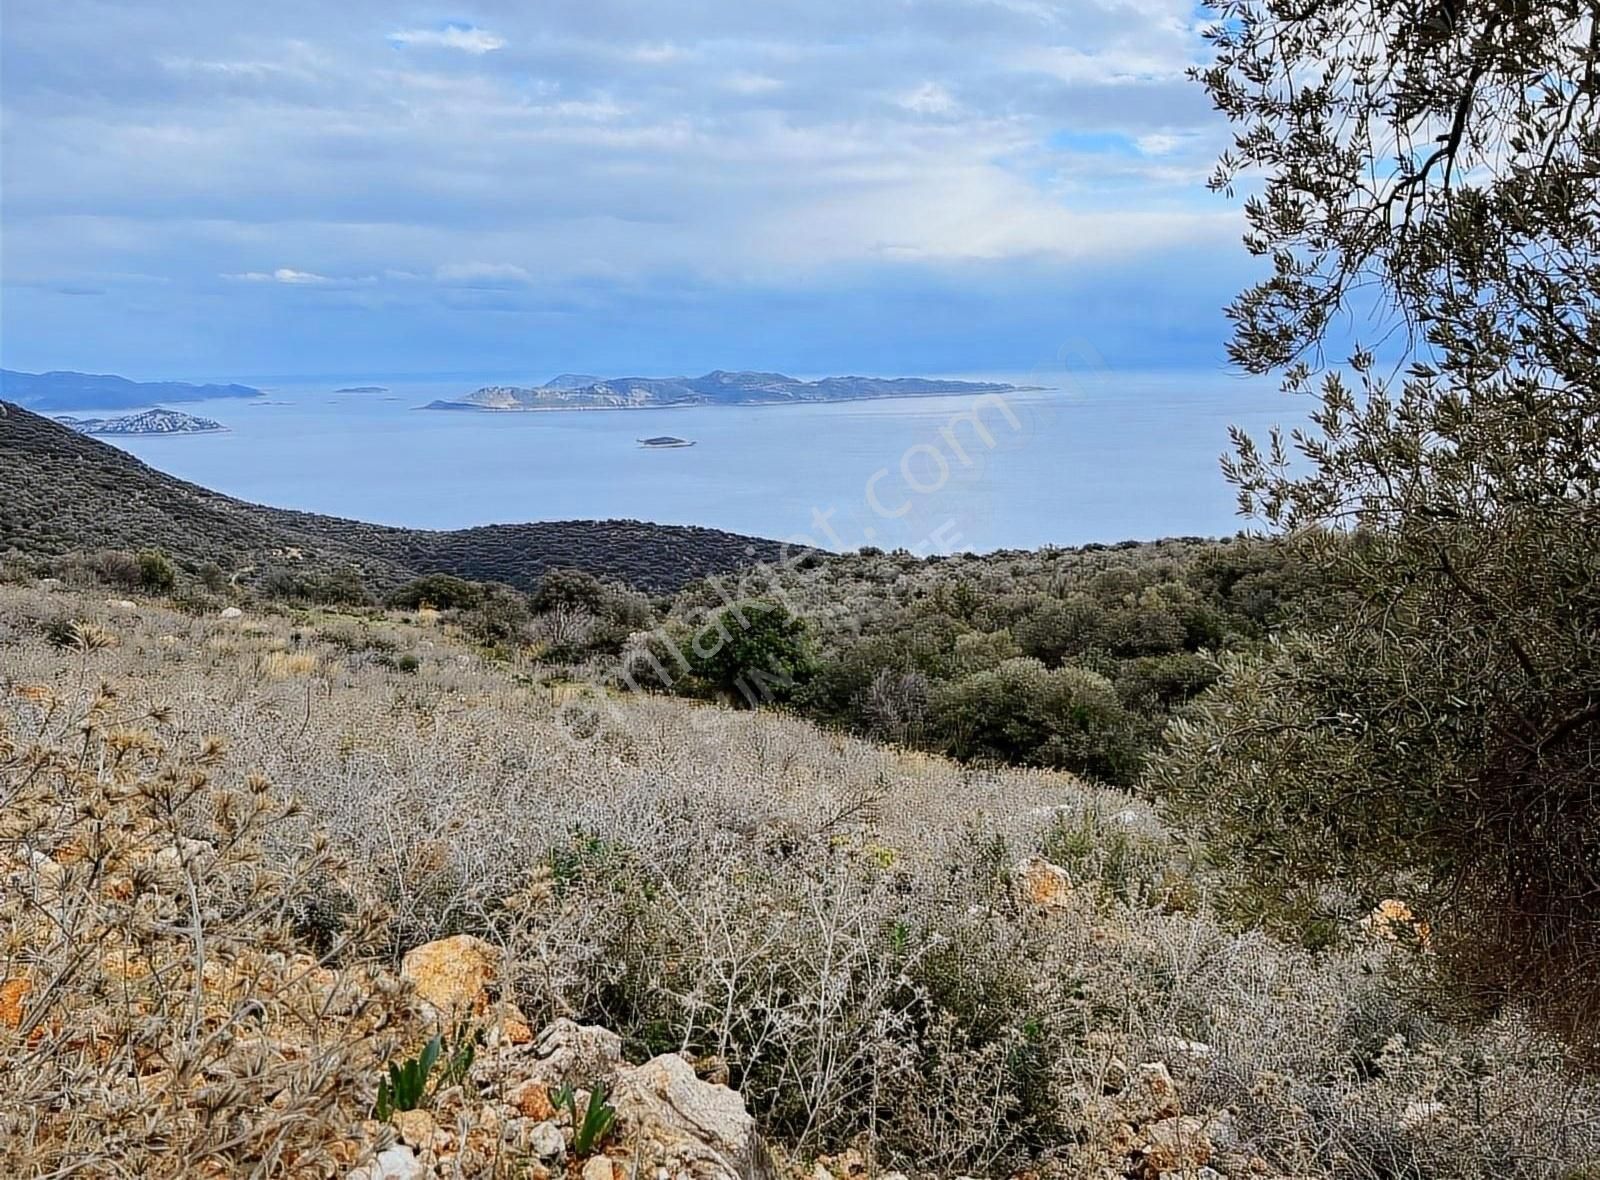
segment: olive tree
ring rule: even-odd
[[[1221,191],[1246,186],[1247,245],[1271,270],[1231,304],[1233,361],[1314,400],[1307,428],[1257,441],[1239,432],[1225,468],[1245,511],[1293,538],[1329,585],[1300,636],[1253,662],[1235,659],[1195,716],[1177,725],[1153,783],[1263,897],[1279,900],[1404,896],[1430,919],[1440,963],[1463,997],[1490,1007],[1518,999],[1584,1042],[1600,1041],[1600,461],[1600,262],[1595,249],[1600,228],[1600,5],[1555,0],[1211,0],[1215,62],[1197,74],[1237,133],[1212,182]],[[1353,341],[1347,365],[1328,365],[1336,334]]]

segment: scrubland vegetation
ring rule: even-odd
[[[1044,769],[973,767],[824,731],[794,717],[631,694],[606,696],[542,677],[534,662],[493,658],[431,608],[366,615],[292,610],[203,619],[142,600],[133,611],[66,590],[0,588],[7,879],[2,976],[32,981],[0,1035],[12,1068],[1,1104],[8,1171],[43,1174],[73,1159],[113,1160],[156,1175],[182,1151],[272,1173],[333,1150],[374,1099],[383,1062],[420,1044],[401,997],[359,982],[425,939],[468,932],[506,950],[508,987],[531,1021],[567,1016],[616,1029],[635,1058],[678,1049],[740,1090],[784,1161],[856,1147],[883,1169],[997,1175],[1033,1168],[1064,1176],[1121,1175],[1129,1166],[1129,1098],[1145,1063],[1163,1061],[1212,1144],[1211,1165],[1226,1176],[1561,1176],[1600,1153],[1600,1097],[1551,1041],[1510,1009],[1475,1030],[1452,1025],[1427,1006],[1427,941],[1404,916],[1350,923],[1332,947],[1314,952],[1218,921],[1205,857],[1135,797]],[[274,1058],[194,998],[197,968],[298,1017],[319,1053]],[[350,982],[363,998],[335,1022],[326,989],[295,998],[293,978],[318,968]],[[109,952],[135,949],[157,991],[131,990]],[[194,880],[193,899],[166,911],[156,903],[172,874]],[[150,846],[147,869],[123,869],[139,840]],[[1034,883],[1030,857],[1065,871]]]

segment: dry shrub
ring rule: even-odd
[[[1319,954],[1228,929],[1207,916],[1212,883],[1143,802],[1047,771],[977,770],[828,733],[784,715],[696,707],[658,697],[592,698],[596,722],[579,737],[563,725],[572,701],[392,616],[386,624],[402,647],[438,644],[416,676],[348,657],[348,635],[326,644],[304,623],[300,649],[323,660],[317,689],[261,676],[259,653],[292,645],[289,619],[259,619],[250,631],[146,608],[118,622],[121,646],[88,653],[57,651],[32,627],[15,626],[2,651],[5,671],[20,681],[74,684],[86,674],[170,701],[172,726],[143,726],[174,750],[177,732],[226,732],[231,744],[211,774],[241,782],[252,767],[296,789],[307,810],[264,831],[257,861],[201,896],[233,897],[259,874],[285,883],[260,919],[295,946],[336,956],[352,909],[392,908],[387,956],[439,935],[473,931],[505,947],[516,997],[535,1025],[556,1014],[610,1023],[634,1054],[684,1048],[712,1071],[720,1063],[780,1145],[831,1150],[856,1142],[884,1168],[999,1176],[1049,1163],[1062,1178],[1125,1171],[1114,1089],[1144,1061],[1167,1061],[1192,1112],[1233,1111],[1233,1140],[1218,1145],[1218,1171],[1249,1176],[1252,1156],[1282,1174],[1345,1180],[1549,1178],[1600,1154],[1600,1095],[1514,1013],[1476,1031],[1434,1020],[1402,984],[1420,960],[1416,949],[1375,939]],[[186,1044],[191,948],[183,900],[151,949],[171,962],[169,1054]],[[334,1100],[308,1080],[293,1095],[320,1094],[334,1124],[364,1091],[359,1061],[388,1051],[343,1044],[344,1025],[319,1029],[350,1087]],[[1071,894],[1051,910],[1020,903],[1012,869],[1035,853],[1069,870]],[[13,699],[12,758],[72,733],[68,711]],[[50,607],[93,619],[93,599],[0,589],[0,627]],[[0,1099],[7,1118],[50,1109],[66,1083],[30,1081]],[[300,871],[314,826],[324,828],[349,864]],[[225,850],[199,797],[173,830]],[[278,945],[248,927],[254,913],[216,903],[209,908],[250,944]],[[255,1088],[228,1117],[271,1105]],[[309,1122],[294,1132],[309,1143],[334,1130]],[[74,1001],[88,1020],[106,999]],[[1202,1043],[1203,1054],[1173,1049],[1173,1040]],[[97,780],[98,753],[77,772]]]
[[[260,656],[260,669],[263,677],[276,680],[308,677],[315,674],[319,667],[319,658],[315,653],[272,651]]]
[[[341,1175],[356,1158],[350,1131],[363,1115],[372,1073],[393,1047],[391,995],[362,976],[326,969],[372,931],[367,917],[352,915],[326,957],[312,957],[288,920],[309,883],[344,871],[321,842],[299,847],[292,856],[264,857],[262,835],[295,815],[258,776],[230,788],[212,782],[225,753],[219,741],[185,742],[164,711],[125,712],[111,688],[69,699],[42,685],[18,685],[0,716],[0,1057],[7,1062],[0,1098],[0,1172],[10,1176],[89,1173],[149,1176]]]

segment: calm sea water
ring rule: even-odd
[[[344,382],[276,387],[257,402],[224,400],[180,407],[229,425],[227,434],[122,439],[116,442],[158,469],[247,500],[399,525],[448,529],[484,523],[583,518],[625,518],[709,526],[776,538],[802,537],[836,550],[866,544],[943,552],[1235,532],[1244,525],[1217,467],[1232,422],[1256,431],[1297,422],[1304,408],[1265,383],[1223,374],[1033,374],[987,378],[1054,386],[1049,392],[1009,394],[1000,402],[958,396],[805,406],[494,414],[424,412],[415,408],[433,398],[461,396],[472,382],[391,384],[388,394],[334,393]],[[691,449],[647,450],[636,440],[664,433],[696,441]]]

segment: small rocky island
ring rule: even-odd
[[[334,392],[342,394],[379,394],[389,392],[388,387],[377,385],[364,385],[362,386],[353,386],[336,389]]]
[[[224,432],[229,428],[217,421],[163,408],[155,408],[144,412],[112,418],[78,418],[62,415],[55,419],[60,422],[86,435],[117,436],[192,434]]]
[[[492,386],[481,388],[456,400],[437,400],[421,408],[435,410],[503,412],[578,409],[631,409],[705,405],[774,405],[931,396],[1001,394],[1036,390],[1042,387],[922,378],[831,377],[809,382],[778,373],[715,371],[699,377],[593,379],[587,375],[566,374],[536,387]]]
[[[638,440],[641,446],[650,449],[664,449],[690,447],[695,445],[695,440],[687,440],[674,436],[655,436]]]

